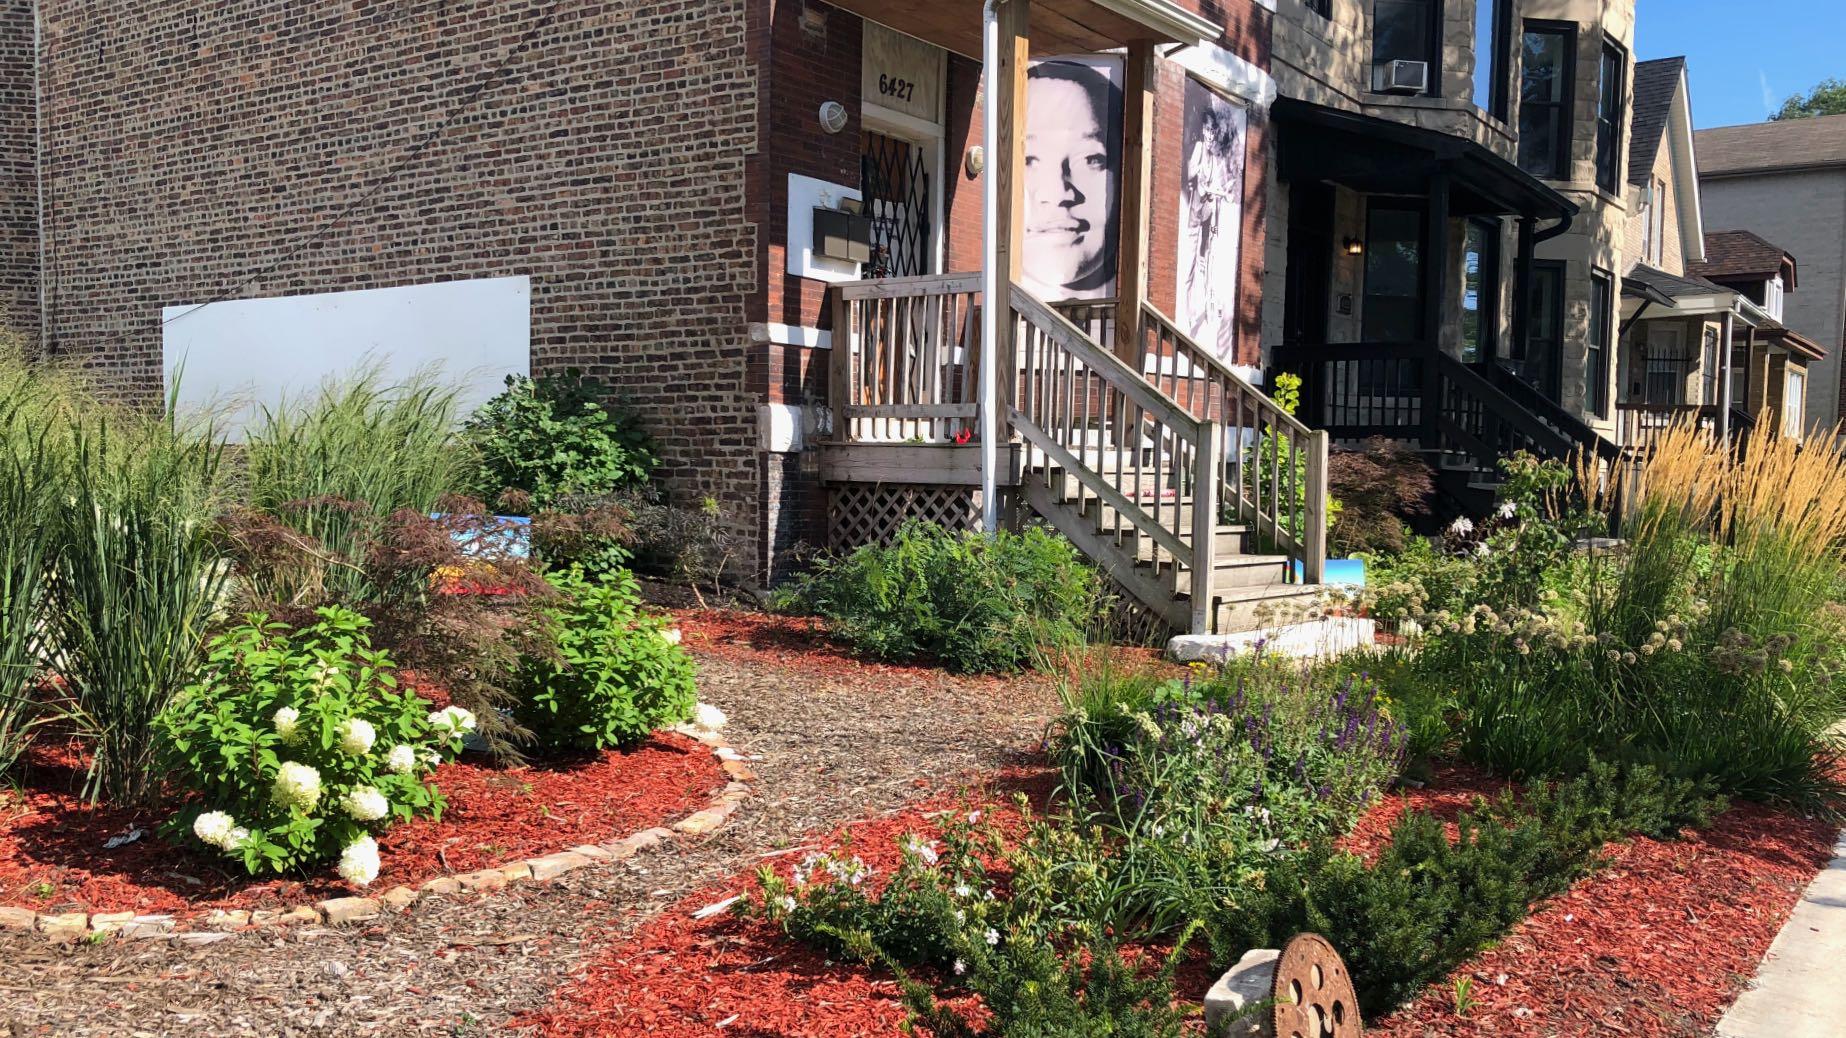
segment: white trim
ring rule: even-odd
[[[1093,0],[1097,5],[1154,30],[1175,41],[1189,44],[1218,38],[1223,32],[1222,27],[1210,20],[1186,10],[1166,0]]]
[[[837,207],[842,199],[861,200],[863,196],[857,187],[831,183],[797,174],[788,176],[786,254],[786,270],[789,275],[831,283],[841,283],[858,280],[861,275],[859,264],[818,255],[813,252],[813,232],[812,209],[818,207]]]
[[[1277,97],[1277,86],[1274,79],[1265,71],[1225,49],[1209,42],[1203,42],[1197,45],[1179,48],[1166,56],[1207,85],[1230,96],[1232,100],[1266,110]]]
[[[933,122],[869,101],[862,101],[862,119],[868,123],[903,134],[939,140],[944,136],[944,127],[939,123]]]
[[[752,343],[786,345],[818,349],[831,349],[831,334],[827,331],[803,326],[769,322],[749,324],[749,338]]]
[[[1674,193],[1681,227],[1682,251],[1686,262],[1703,262],[1705,258],[1704,226],[1699,172],[1696,159],[1694,130],[1687,73],[1683,68],[1671,107],[1670,116],[1677,116],[1670,140],[1676,185]]]

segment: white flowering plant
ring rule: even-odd
[[[158,719],[172,778],[196,796],[168,824],[171,834],[190,837],[241,862],[251,873],[286,872],[337,859],[340,874],[356,886],[368,885],[380,870],[375,832],[420,815],[439,816],[445,801],[428,776],[434,764],[453,757],[476,722],[458,706],[440,709],[398,684],[392,658],[370,645],[367,619],[346,609],[318,609],[316,622],[294,629],[256,614],[211,640],[206,670]]]

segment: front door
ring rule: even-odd
[[[865,265],[864,277],[902,277],[940,273],[945,96],[947,56],[944,50],[869,20],[863,23],[861,102],[861,188],[867,215],[871,218],[871,260]]]
[[[1284,342],[1289,345],[1324,344],[1328,341],[1331,271],[1334,243],[1333,217],[1335,201],[1333,187],[1319,182],[1297,182],[1291,186],[1284,310]]]

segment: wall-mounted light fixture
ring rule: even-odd
[[[838,134],[846,127],[848,120],[848,111],[842,103],[830,100],[821,104],[818,115],[820,124],[823,130],[829,134]]]
[[[1345,253],[1350,256],[1359,256],[1363,254],[1364,250],[1364,244],[1361,239],[1354,237],[1346,237],[1343,243]]]
[[[986,160],[986,155],[984,147],[978,145],[968,149],[965,158],[965,166],[968,176],[972,177],[980,175],[985,168]]]

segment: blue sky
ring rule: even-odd
[[[1751,4],[1729,0],[1638,0],[1636,52],[1640,60],[1683,55],[1689,59],[1694,120],[1699,128],[1762,121],[1791,94],[1803,92],[1829,76],[1846,80],[1846,4],[1839,0],[1757,0]]]

